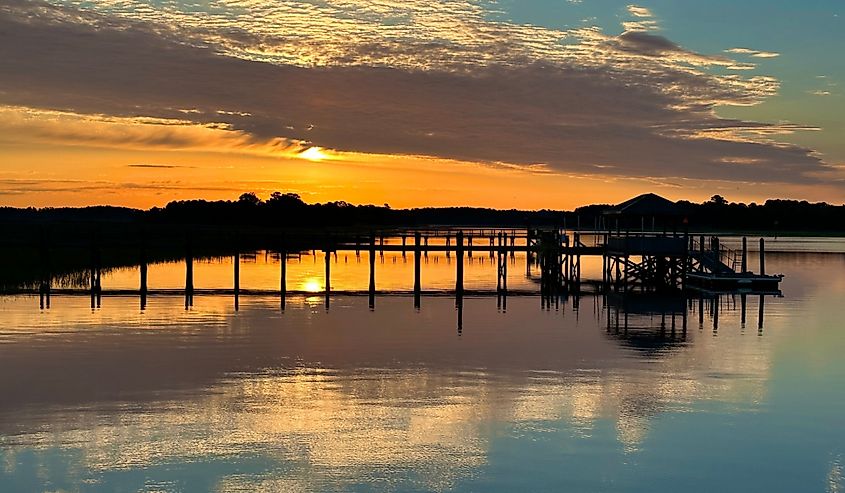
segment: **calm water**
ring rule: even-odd
[[[713,301],[691,302],[684,333],[682,313],[668,316],[628,313],[628,331],[616,327],[615,301],[592,296],[563,300],[557,309],[542,310],[539,297],[509,297],[505,311],[491,297],[466,298],[463,310],[463,329],[459,334],[454,300],[444,296],[425,296],[418,312],[409,296],[381,296],[369,311],[367,297],[335,296],[327,312],[321,295],[289,297],[284,314],[274,296],[242,297],[236,313],[230,296],[197,296],[188,311],[179,296],[152,296],[143,312],[135,297],[104,297],[101,309],[91,310],[86,297],[55,296],[50,310],[39,310],[37,297],[0,297],[0,492],[66,491],[269,491],[724,491],[845,492],[845,248],[838,240],[817,240],[802,248],[794,241],[768,256],[767,271],[784,273],[783,298],[765,298],[763,328],[759,330],[759,297],[749,297],[743,326],[740,296],[720,298],[717,321]],[[387,254],[378,267],[379,289],[408,289],[413,281],[413,256]],[[242,287],[271,288],[278,282],[278,262],[261,254],[242,263]],[[368,260],[341,255],[335,269],[338,289],[365,289]],[[319,291],[323,267],[321,258],[291,259],[289,279],[307,291]],[[423,288],[452,287],[455,260],[431,256],[423,268]],[[196,266],[196,287],[230,287],[231,259]],[[495,264],[478,253],[467,273],[467,285],[495,287]],[[183,265],[163,264],[150,269],[150,287],[179,287],[184,280]],[[103,288],[136,287],[137,273],[129,269],[104,277]],[[513,259],[511,286],[537,288],[525,276],[524,257]],[[840,253],[807,253],[813,249]]]

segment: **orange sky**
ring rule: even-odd
[[[569,209],[593,203],[617,203],[644,192],[701,202],[716,194],[744,203],[778,197],[845,203],[845,150],[841,143],[841,112],[828,111],[841,101],[838,76],[818,74],[796,87],[780,60],[799,60],[794,54],[762,49],[777,41],[763,37],[755,48],[738,47],[742,37],[697,39],[686,16],[666,18],[659,9],[625,3],[605,8],[601,18],[576,13],[590,2],[570,2],[550,24],[499,18],[474,2],[328,2],[301,12],[293,4],[262,2],[195,15],[199,5],[176,2],[164,9],[155,2],[142,9],[98,0],[81,4],[14,3],[0,10],[0,41],[0,48],[0,205],[44,207],[104,204],[148,208],[181,199],[234,199],[248,190],[264,198],[274,191],[299,193],[306,202],[386,203],[396,208],[431,206],[479,206],[506,209]],[[688,33],[690,45],[668,37]],[[663,26],[684,25],[679,33]]]
[[[639,193],[652,191],[673,199],[704,201],[717,192],[733,201],[759,201],[786,194],[818,200],[842,200],[842,194],[835,187],[760,185],[751,188],[725,181],[675,180],[636,178],[561,173],[544,166],[522,167],[421,157],[338,152],[294,145],[277,147],[247,143],[235,132],[194,125],[153,125],[154,131],[174,132],[178,135],[149,141],[150,124],[117,119],[95,120],[60,114],[27,119],[24,109],[6,109],[0,127],[0,160],[14,165],[0,169],[1,204],[15,206],[78,206],[101,204],[148,208],[184,198],[235,199],[243,191],[254,191],[264,199],[273,191],[300,193],[307,202],[342,200],[358,204],[389,204],[395,208],[462,205],[510,209],[568,209],[592,203],[617,203]],[[145,137],[136,143],[126,137],[135,134]]]
[[[297,192],[309,203],[342,200],[357,204],[388,204],[395,208],[434,206],[474,206],[507,209],[569,209],[593,203],[617,203],[639,193],[655,192],[674,200],[704,201],[717,192],[733,201],[759,201],[785,195],[783,186],[758,186],[751,189],[727,182],[700,182],[688,179],[676,187],[647,179],[563,174],[539,169],[528,171],[511,167],[414,156],[395,156],[323,152],[327,159],[302,159],[295,154],[278,156],[217,149],[209,150],[134,149],[82,146],[63,143],[44,143],[36,147],[0,141],[0,156],[4,162],[14,162],[23,172],[0,171],[0,179],[10,191],[0,196],[0,204],[14,206],[81,206],[99,204],[146,208],[165,205],[168,201],[197,198],[232,200],[245,191],[253,191],[265,199],[272,191]],[[816,200],[843,200],[836,188],[788,186],[788,195]]]

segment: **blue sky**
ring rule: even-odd
[[[718,54],[736,46],[778,53],[779,57],[761,60],[754,73],[772,75],[781,82],[779,94],[753,107],[721,107],[718,112],[724,116],[769,121],[787,120],[802,125],[820,127],[821,131],[800,133],[786,137],[788,141],[815,148],[833,160],[845,163],[845,139],[841,138],[845,129],[845,55],[845,3],[835,0],[790,1],[786,0],[730,0],[682,1],[657,0],[636,3],[651,11],[658,22],[659,33],[684,47],[701,53]],[[621,21],[630,18],[628,7],[631,2],[602,0],[502,0],[490,5],[500,11],[498,17],[521,23],[529,23],[557,29],[565,29],[588,24],[601,26],[607,33],[622,33]]]

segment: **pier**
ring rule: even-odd
[[[142,309],[150,296],[182,291],[188,309],[198,293],[232,293],[237,309],[240,296],[258,294],[279,296],[281,309],[285,307],[287,297],[298,293],[287,286],[287,263],[290,257],[300,257],[304,250],[322,251],[324,255],[324,296],[327,309],[335,289],[332,282],[332,266],[339,254],[360,256],[364,250],[369,256],[369,280],[366,290],[342,292],[348,294],[367,294],[371,308],[375,306],[377,295],[387,293],[378,289],[378,258],[383,264],[386,251],[401,254],[403,259],[413,255],[413,278],[409,280],[407,289],[390,292],[412,294],[415,308],[420,308],[422,294],[453,295],[459,308],[465,295],[496,295],[504,305],[508,295],[540,294],[547,303],[556,297],[589,293],[707,293],[778,294],[782,276],[767,274],[765,262],[765,241],[758,239],[759,267],[754,273],[748,263],[748,239],[743,236],[739,250],[728,249],[720,237],[691,234],[672,202],[652,194],[638,197],[609,209],[590,229],[580,228],[580,220],[573,227],[481,228],[437,227],[375,230],[365,234],[344,232],[297,237],[285,232],[257,238],[229,233],[244,244],[233,251],[232,289],[204,289],[194,284],[194,262],[202,241],[185,234],[183,254],[185,278],[183,290],[151,288],[148,284],[149,251],[154,246],[144,238],[120,247],[137,251],[138,290],[111,290],[102,288],[102,251],[113,246],[92,238],[90,244],[90,266],[87,270],[87,288],[56,288],[51,285],[50,267],[55,260],[49,239],[43,236],[38,244],[42,263],[36,288],[20,288],[15,293],[38,293],[41,308],[49,308],[52,293],[90,295],[92,308],[100,307],[102,295],[138,295]],[[267,250],[280,258],[278,290],[256,290],[240,284],[240,260],[256,244],[271,245]],[[451,264],[454,258],[454,290],[425,291],[421,288],[429,253],[443,253]],[[495,263],[495,290],[467,289],[464,282],[464,264],[476,258]],[[516,252],[525,255],[525,276],[537,289],[532,292],[516,292],[508,284],[508,267],[513,267]],[[581,262],[590,257],[601,260],[600,277],[584,276]]]
[[[591,293],[666,292],[700,291],[710,293],[759,293],[778,294],[782,276],[765,274],[765,241],[758,239],[760,256],[758,273],[749,270],[747,239],[742,239],[743,250],[736,251],[726,248],[720,238],[676,232],[663,233],[647,232],[570,231],[559,229],[457,229],[448,228],[370,234],[365,238],[337,241],[327,238],[320,248],[324,256],[324,294],[327,305],[334,290],[332,282],[332,263],[337,261],[338,254],[354,254],[360,261],[361,251],[369,252],[369,280],[366,291],[372,307],[379,292],[377,278],[379,258],[383,261],[386,251],[413,257],[413,277],[406,292],[414,296],[414,305],[419,307],[421,294],[436,294],[422,289],[423,261],[432,252],[444,253],[455,265],[455,286],[453,290],[441,290],[436,293],[453,295],[459,300],[466,294],[507,296],[533,293],[516,292],[508,286],[508,271],[513,265],[515,253],[523,253],[525,260],[525,276],[537,286],[535,293],[546,296]],[[37,291],[43,307],[49,307],[51,294],[90,294],[92,307],[99,307],[103,295],[139,295],[143,307],[149,297],[158,294],[172,294],[181,290],[151,288],[148,284],[148,261],[146,246],[141,246],[138,252],[139,282],[137,290],[109,290],[103,288],[100,248],[92,249],[88,288],[58,288],[51,286],[49,273],[41,273]],[[257,294],[278,294],[283,308],[287,296],[298,293],[287,286],[287,264],[290,257],[300,255],[285,246],[272,251],[280,260],[278,291],[258,290],[240,286],[240,265],[244,254],[233,253],[232,289],[203,289],[195,284],[193,242],[186,241],[184,259],[184,294],[187,308],[192,305],[194,296],[199,293],[230,293],[236,297]],[[471,290],[464,285],[464,263],[474,257],[482,257],[495,264],[496,290]],[[588,257],[601,258],[601,278],[586,278],[581,270],[582,260]],[[18,293],[31,293],[32,289],[20,289]]]

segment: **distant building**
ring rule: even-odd
[[[665,229],[674,229],[683,225],[684,210],[677,203],[653,193],[647,193],[635,197],[614,206],[604,211],[605,223],[609,229],[646,230],[654,231],[658,228]]]

